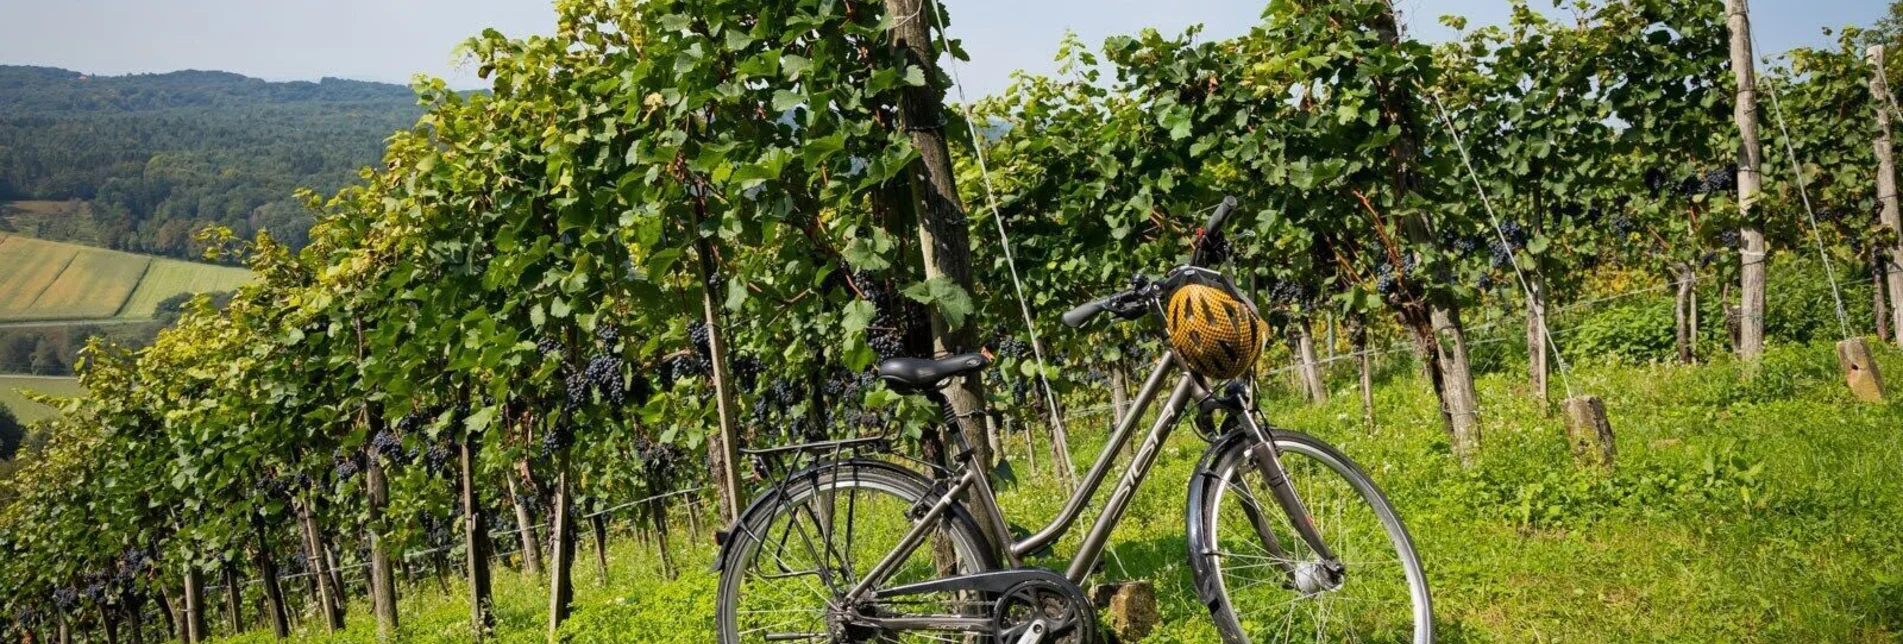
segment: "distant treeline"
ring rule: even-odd
[[[115,77],[94,77],[52,68],[0,66],[0,200],[91,200],[98,244],[111,248],[179,257],[194,255],[191,232],[210,224],[227,225],[245,236],[264,228],[293,245],[303,245],[311,219],[291,197],[299,186],[330,192],[354,179],[357,168],[376,163],[387,135],[412,125],[421,112],[410,89],[396,85],[332,79],[315,82],[275,83],[228,73],[195,71]]]

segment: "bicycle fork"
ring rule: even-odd
[[[1284,549],[1252,496],[1242,499],[1244,512],[1266,548],[1288,577],[1289,587],[1305,594],[1312,595],[1339,587],[1345,576],[1345,568],[1319,532],[1305,505],[1291,485],[1274,443],[1272,432],[1255,422],[1254,415],[1246,411],[1233,411],[1255,440],[1254,444],[1247,448],[1249,460],[1262,475],[1274,499],[1289,519],[1297,534],[1314,554],[1317,561],[1310,564],[1298,563]]]

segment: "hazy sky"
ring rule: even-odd
[[[212,68],[275,80],[312,79],[327,76],[406,83],[414,73],[444,76],[463,89],[480,85],[470,69],[455,66],[450,53],[459,42],[489,26],[513,36],[552,31],[553,12],[546,0],[0,0],[0,64],[48,65],[99,75]],[[1171,32],[1201,22],[1211,38],[1244,32],[1257,18],[1265,0],[943,0],[953,16],[952,33],[963,40],[973,60],[961,70],[966,92],[974,98],[1003,88],[1012,70],[1050,71],[1057,41],[1065,30],[1075,30],[1094,46],[1105,37],[1152,26]],[[1752,7],[1762,53],[1777,53],[1794,46],[1829,44],[1821,28],[1873,22],[1883,11],[1886,0],[1760,0]],[[1474,26],[1502,21],[1510,4],[1505,0],[1397,0],[1411,32],[1430,41],[1448,38],[1452,32],[1438,25],[1438,15],[1467,15]],[[1532,0],[1535,6],[1550,6],[1551,0]]]

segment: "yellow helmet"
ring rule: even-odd
[[[1220,380],[1234,378],[1247,372],[1254,366],[1267,335],[1268,328],[1251,305],[1223,286],[1191,282],[1178,286],[1170,296],[1165,310],[1170,346],[1189,368],[1204,377]]]

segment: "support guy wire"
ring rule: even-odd
[[[1511,245],[1503,232],[1500,220],[1472,162],[1459,130],[1452,121],[1437,92],[1432,92],[1433,102],[1442,120],[1453,139],[1461,159],[1489,217],[1491,227],[1502,244],[1510,249]],[[1560,378],[1569,398],[1576,395],[1569,377],[1569,368],[1547,325],[1547,315],[1542,315],[1538,321],[1540,332],[1552,352]],[[1530,301],[1534,297],[1530,285],[1516,258],[1511,264],[1517,280]]]

